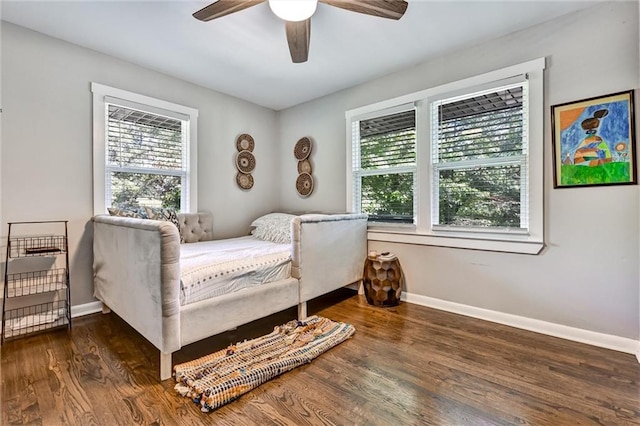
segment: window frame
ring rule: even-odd
[[[184,176],[184,186],[182,190],[181,212],[194,212],[198,210],[197,205],[197,129],[198,109],[189,107],[92,82],[91,89],[93,96],[93,205],[94,215],[107,213],[111,191],[106,186],[106,171],[111,170],[139,173],[155,173],[174,176]],[[183,137],[187,140],[184,144],[186,164],[186,170],[178,172],[150,169],[143,169],[127,167],[114,168],[107,165],[106,143],[107,137],[107,104],[115,104],[125,107],[184,120],[183,128],[184,132]]]
[[[529,131],[523,131],[523,138],[522,152],[516,155],[467,160],[455,160],[443,162],[436,161],[438,149],[438,141],[434,141],[434,133],[436,128],[435,124],[430,134],[430,167],[432,174],[431,201],[431,226],[433,230],[444,231],[448,232],[453,231],[491,233],[515,233],[524,234],[528,232],[529,210],[528,182],[529,173],[522,173],[520,181],[521,186],[520,195],[520,218],[521,227],[506,227],[494,228],[474,226],[460,227],[435,223],[439,215],[439,195],[438,172],[442,170],[460,170],[478,167],[493,167],[503,165],[516,165],[526,172],[529,164]],[[492,86],[486,87],[481,90],[470,88],[463,98],[476,97],[484,93],[489,93],[507,88],[523,87],[522,130],[528,130],[529,87],[528,80],[525,75],[514,78],[507,82],[503,80],[498,81]],[[429,105],[430,117],[433,118],[439,103],[443,101],[450,101],[461,96],[443,96],[438,99],[429,99]]]
[[[353,206],[357,205],[361,206],[362,196],[352,191],[356,186],[360,189],[363,176],[376,176],[388,174],[395,174],[412,173],[415,188],[417,180],[417,152],[415,164],[408,166],[398,166],[365,170],[361,169],[360,147],[351,144],[352,150],[350,152],[352,160],[351,165],[351,180],[352,184],[351,191],[352,196],[351,205]],[[351,123],[351,128],[350,137],[353,138],[356,133],[359,141],[360,137],[359,123],[366,120],[388,116],[413,110],[417,121],[417,113],[414,103],[409,103],[386,109],[370,114],[357,117]],[[411,226],[415,224],[418,196],[414,189],[413,197],[413,224],[398,222],[392,223],[396,226]],[[369,224],[381,224],[386,225],[386,222],[373,221]],[[416,150],[417,148],[417,135],[416,137]]]
[[[527,254],[538,254],[544,247],[543,210],[544,160],[544,79],[545,57],[534,60],[380,102],[346,111],[347,131],[347,179],[346,192],[348,210],[358,211],[353,203],[352,140],[351,131],[353,122],[408,103],[414,104],[416,108],[416,131],[417,181],[413,192],[417,194],[415,206],[417,210],[414,225],[406,225],[375,223],[369,223],[368,240],[378,241]],[[476,92],[493,87],[498,87],[523,75],[527,76],[529,88],[528,123],[528,167],[529,227],[527,232],[520,232],[497,230],[464,230],[438,229],[432,226],[432,217],[431,116],[431,103],[442,99]]]

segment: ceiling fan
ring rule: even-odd
[[[195,18],[202,21],[208,21],[231,14],[267,1],[271,9],[277,16],[285,21],[286,34],[292,61],[296,63],[306,62],[308,58],[310,35],[310,18],[315,13],[318,2],[355,12],[385,18],[397,20],[403,16],[409,4],[403,0],[218,0],[213,3],[194,13]]]

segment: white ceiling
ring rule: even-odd
[[[197,20],[190,15],[213,1],[1,1],[1,16],[3,20],[138,64],[148,68],[277,110],[317,98],[452,51],[471,46],[554,18],[593,5],[594,1],[432,1],[410,0],[406,15],[399,22],[355,13],[321,4],[312,18],[309,62],[294,65],[290,59],[283,22],[273,15],[266,3],[205,23]]]

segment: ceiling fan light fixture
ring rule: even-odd
[[[316,11],[318,0],[269,0],[268,2],[271,9],[276,16],[286,21],[296,22],[303,21],[311,17]]]

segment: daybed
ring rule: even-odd
[[[213,243],[226,244],[224,240],[213,241],[213,219],[209,213],[179,214],[181,233],[171,222],[102,215],[94,216],[94,275],[95,295],[105,306],[105,311],[112,310],[160,350],[160,376],[163,380],[171,377],[171,354],[183,346],[217,334],[296,305],[300,319],[306,318],[306,301],[341,287],[361,280],[366,250],[366,215],[347,214],[295,216],[290,222],[291,243],[284,248],[290,253],[290,261],[281,262],[277,273],[272,274],[276,281],[265,284],[255,282],[240,290],[195,301],[186,304],[181,264],[197,269],[204,266],[193,265],[193,259],[198,257],[198,247]],[[243,245],[247,242],[230,239],[226,243]],[[186,243],[181,244],[180,233]]]

